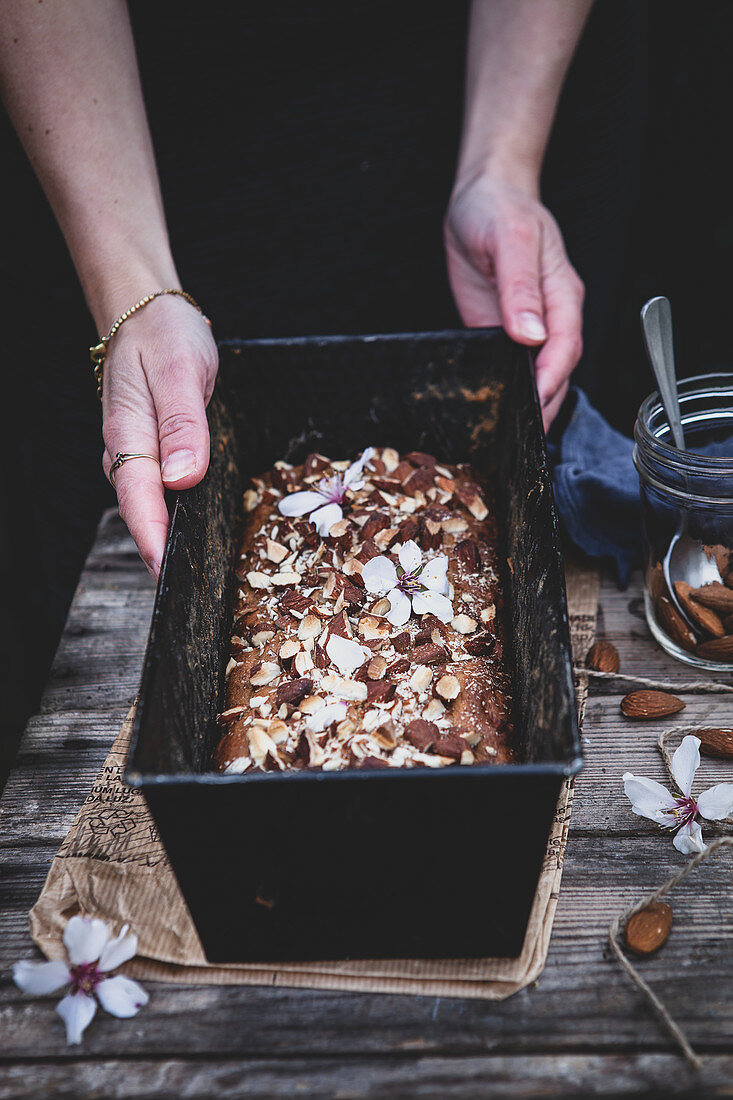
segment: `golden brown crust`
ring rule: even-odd
[[[221,724],[225,730],[215,753],[215,766],[222,771],[438,766],[512,760],[509,680],[505,665],[496,522],[487,500],[486,488],[468,467],[440,465],[432,456],[414,452],[404,456],[389,448],[376,451],[359,489],[346,492],[342,518],[321,538],[307,516],[285,517],[277,505],[288,494],[309,489],[348,466],[313,454],[298,468],[280,462],[245,494],[246,521],[238,564],[233,638]],[[433,614],[412,614],[403,626],[395,626],[385,617],[393,611],[387,597],[367,591],[361,574],[368,560],[385,556],[398,567],[397,551],[410,540],[420,548],[423,564],[447,556],[452,618],[447,624]],[[334,663],[334,635],[362,649],[358,665],[349,670]]]

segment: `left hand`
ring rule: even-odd
[[[561,406],[569,385],[569,378],[582,353],[582,326],[583,284],[568,259],[558,224],[530,188],[517,186],[503,179],[482,173],[456,182],[445,220],[445,239],[449,277],[455,301],[464,323],[470,327],[501,325],[512,339],[525,345],[543,346],[536,359],[536,379],[546,431]]]

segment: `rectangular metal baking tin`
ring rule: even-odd
[[[155,605],[126,780],[144,792],[209,960],[219,962],[386,958],[515,956],[520,952],[561,784],[582,766],[575,709],[563,567],[530,354],[495,329],[408,335],[312,338],[227,343],[221,347],[221,373],[209,411],[212,445],[211,469],[200,486],[177,497]],[[517,764],[386,771],[271,773],[225,776],[208,771],[215,741],[231,627],[234,559],[243,485],[280,458],[298,463],[314,449],[337,458],[355,458],[367,444],[428,451],[447,462],[471,461],[495,485],[505,568],[503,579],[513,664]]]

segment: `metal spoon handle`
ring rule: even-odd
[[[646,348],[655,376],[662,401],[676,447],[680,450],[686,450],[678,399],[674,360],[671,307],[668,299],[662,295],[648,300],[641,310],[642,332]]]

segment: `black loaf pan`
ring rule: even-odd
[[[126,782],[143,790],[209,960],[219,962],[368,958],[515,957],[521,949],[561,785],[582,766],[574,699],[564,579],[557,523],[529,354],[494,329],[409,335],[313,338],[228,343],[222,346],[220,376],[210,408],[212,462],[203,484],[177,497],[152,620]],[[432,769],[281,773],[222,776],[211,771],[231,628],[234,559],[243,485],[280,458],[297,463],[315,449],[335,458],[355,458],[366,445],[389,445],[402,450],[420,449],[448,462],[470,461],[496,488],[504,569],[503,582],[513,676],[517,764]]]

